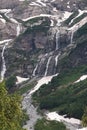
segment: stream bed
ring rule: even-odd
[[[32,94],[39,89],[41,85],[46,84],[48,84],[54,76],[54,75],[52,76],[48,76],[44,77],[39,80],[38,81],[37,85],[32,89],[30,91],[28,94],[24,94],[24,97],[22,103],[23,109],[25,109],[27,113],[27,114],[29,117],[29,119],[26,123],[23,128],[26,128],[28,130],[34,130],[34,126],[37,120],[42,118],[41,116],[37,111],[37,107],[35,107],[32,103]],[[63,116],[62,116],[55,112],[47,112],[49,113],[44,113],[47,119],[50,120],[54,120],[62,122],[61,121],[66,125],[66,127],[70,130],[80,130],[81,126],[80,124],[81,124],[80,120],[72,118],[66,118]]]

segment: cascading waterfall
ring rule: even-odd
[[[48,59],[46,66],[46,68],[44,76],[47,76],[49,66],[51,58],[53,57],[51,55]]]
[[[38,64],[37,64],[33,72],[32,76],[36,76],[36,72],[38,67]]]
[[[72,44],[73,43],[73,39],[74,31],[72,29],[71,36],[70,43]]]
[[[17,37],[20,33],[21,29],[21,26],[18,22],[17,29]]]
[[[56,50],[60,49],[59,48],[59,28],[56,33]]]
[[[56,54],[55,61],[55,67],[57,67],[58,61],[60,54],[60,52],[57,56]]]
[[[8,42],[6,43],[5,44],[3,47],[1,55],[2,60],[2,64],[1,77],[0,81],[1,83],[4,79],[4,76],[6,71],[6,67],[4,55],[4,50],[5,52],[6,47],[8,44]]]

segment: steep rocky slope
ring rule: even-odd
[[[75,83],[82,75],[86,76],[87,72],[87,13],[87,2],[84,0],[43,0],[10,0],[8,1],[4,0],[0,0],[0,64],[0,81],[4,81],[2,80],[13,77],[23,77],[23,80],[26,80],[39,77],[39,78],[43,77],[47,79],[46,75],[47,76],[51,76],[56,74],[60,74],[52,80],[48,85],[43,85],[41,89],[34,94],[34,99],[39,103],[40,109],[49,109],[53,110],[54,109],[63,114],[66,114],[71,117],[73,116],[81,119],[84,111],[84,107],[87,105],[86,100],[86,90],[87,92],[86,84],[87,86],[86,80],[81,83]],[[31,93],[25,95],[24,101],[24,105],[28,112],[31,104]],[[72,126],[70,130],[75,130],[78,126]],[[80,108],[75,107],[78,102]],[[60,101],[56,100],[60,98]],[[80,105],[80,101],[83,100]],[[35,89],[34,93],[37,90]],[[30,123],[32,122],[30,119]],[[85,101],[84,99],[85,96]],[[28,106],[27,104],[28,101]],[[36,112],[36,107],[35,110]],[[34,122],[35,123],[36,119]]]
[[[64,50],[66,47],[70,49],[65,49],[69,51],[71,50],[71,48],[75,45],[67,47],[72,41],[71,42],[72,34],[72,30],[68,32],[68,27],[64,25],[63,21],[67,19],[74,11],[78,11],[78,9],[85,9],[85,0],[81,5],[83,6],[79,6],[79,1],[77,1],[71,0],[73,1],[65,1],[67,2],[59,1],[30,1],[10,1],[6,5],[5,1],[1,2],[2,7],[1,8],[0,13],[1,11],[1,19],[0,17],[1,25],[1,37],[0,35],[1,41],[7,39],[13,39],[12,42],[9,47],[11,47],[5,50],[5,59],[7,71],[6,72],[6,77],[14,74],[19,75],[25,77],[31,77],[31,75],[35,76],[36,75],[40,76],[41,75],[49,75],[57,73],[61,69],[59,68],[58,67],[58,59],[61,53],[67,53],[67,51],[65,52]]]

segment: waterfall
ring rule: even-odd
[[[59,28],[56,33],[56,50],[60,49],[59,48]]]
[[[2,64],[1,77],[0,81],[1,83],[4,79],[4,76],[6,71],[6,67],[4,55],[4,50],[5,52],[6,47],[8,44],[8,42],[6,43],[5,44],[3,47],[1,55],[2,60]]]
[[[38,67],[38,64],[37,64],[33,72],[32,76],[35,76],[36,75],[36,71]]]
[[[49,66],[50,62],[50,61],[52,57],[50,56],[48,59],[46,66],[46,68],[44,76],[47,76]]]
[[[72,29],[71,36],[70,43],[72,44],[73,43],[73,39],[74,31]]]
[[[18,22],[17,29],[17,36],[20,34],[21,28],[20,24]]]
[[[55,61],[55,67],[57,67],[58,61],[60,54],[60,52],[57,56],[56,54]]]

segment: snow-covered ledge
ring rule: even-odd
[[[87,75],[84,75],[82,76],[76,81],[73,83],[77,83],[86,79],[87,79]]]
[[[46,114],[48,120],[55,120],[61,122],[65,122],[73,124],[77,124],[80,125],[81,123],[82,122],[78,119],[72,118],[68,118],[64,117],[67,115],[63,115],[63,116],[58,114],[57,112],[50,112]]]
[[[16,75],[17,80],[16,84],[19,84],[25,81],[29,80],[29,78],[25,78],[17,76]]]

